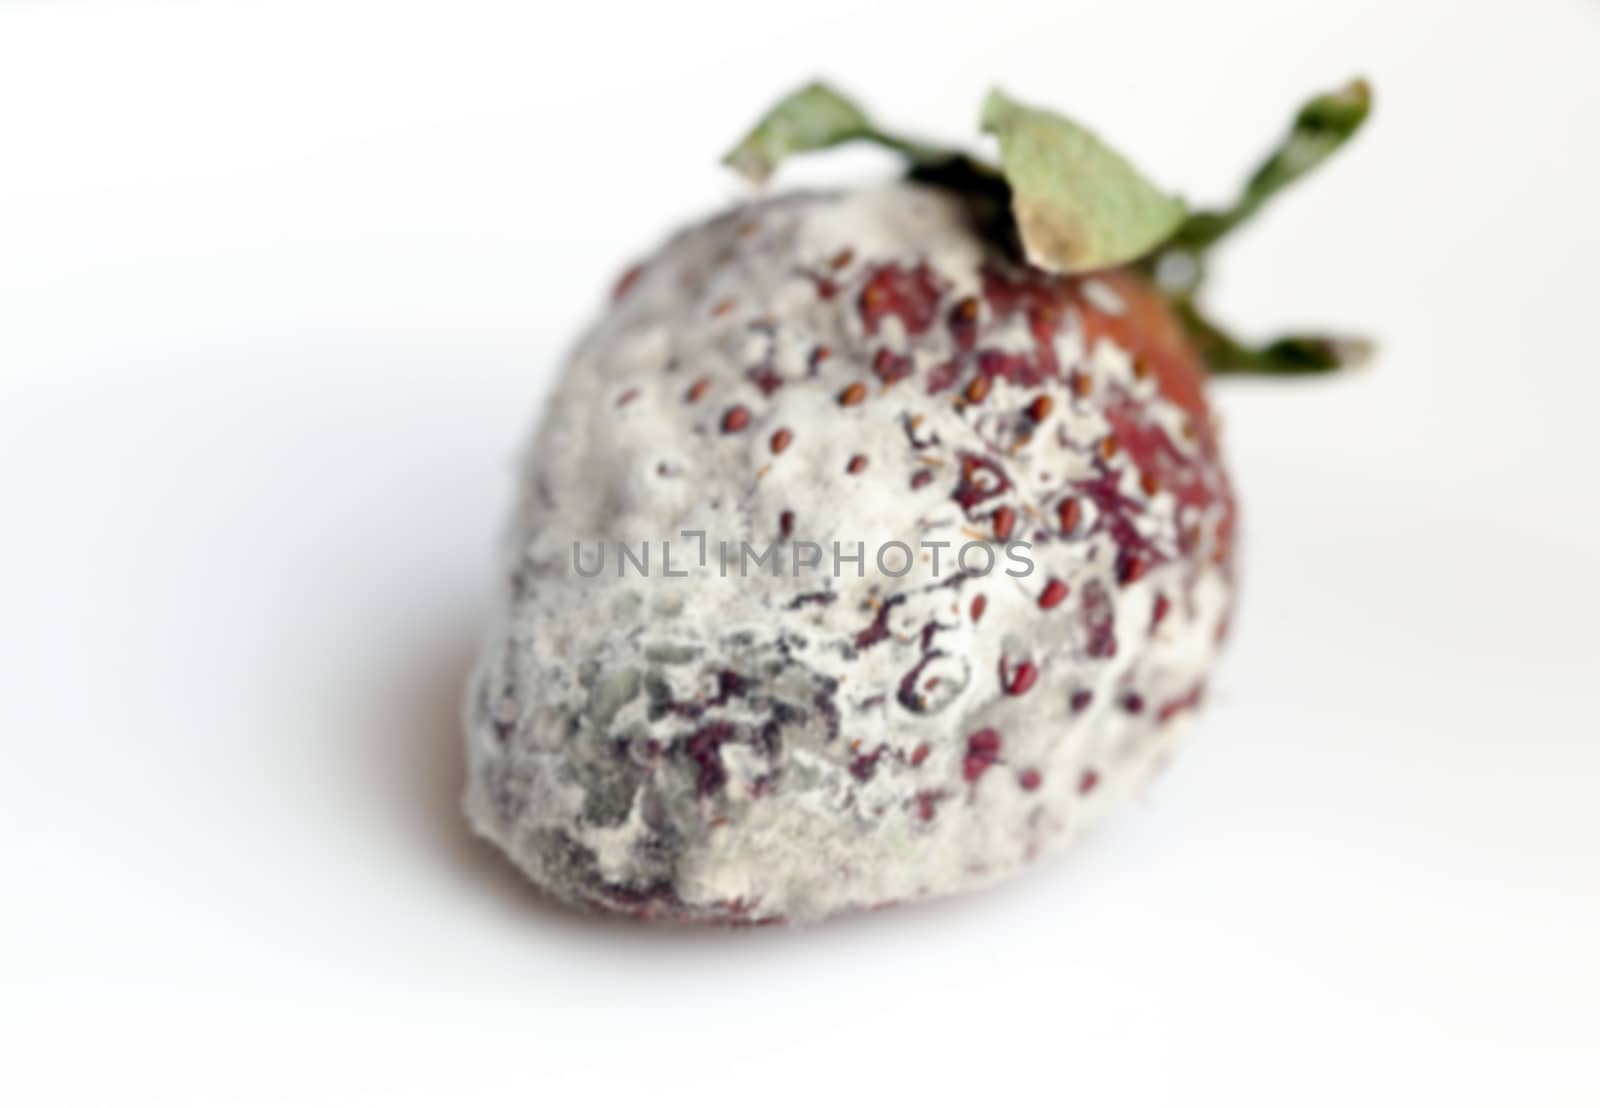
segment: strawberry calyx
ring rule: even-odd
[[[1319,334],[1286,335],[1257,346],[1238,339],[1205,315],[1198,302],[1212,249],[1282,191],[1320,165],[1353,136],[1371,112],[1371,87],[1361,79],[1314,97],[1299,109],[1288,131],[1246,181],[1238,196],[1226,207],[1189,211],[1178,198],[1163,192],[1090,131],[1059,114],[1024,104],[995,89],[986,97],[981,128],[997,139],[1001,158],[998,166],[959,150],[884,130],[848,97],[817,81],[779,100],[723,160],[759,186],[790,156],[863,140],[894,151],[907,161],[907,178],[951,191],[966,199],[980,229],[1001,247],[1044,272],[1072,275],[1129,267],[1141,271],[1168,300],[1210,372],[1284,375],[1326,371],[1363,362],[1373,345],[1360,338]]]

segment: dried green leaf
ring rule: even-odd
[[[999,138],[1004,175],[1012,191],[1012,209],[1028,260],[1042,268],[1066,274],[1115,266],[1144,255],[1170,237],[1184,219],[1183,203],[1159,191],[1123,158],[1088,131],[1057,114],[1017,103],[998,90],[990,92],[983,109],[982,128]]]
[[[1195,251],[1204,250],[1254,214],[1267,200],[1322,163],[1358,130],[1371,110],[1371,89],[1365,80],[1355,79],[1340,89],[1314,97],[1301,108],[1287,136],[1250,177],[1236,202],[1228,209],[1193,213],[1173,238],[1173,245]]]
[[[1264,345],[1252,346],[1237,339],[1206,318],[1190,300],[1184,299],[1174,305],[1190,337],[1210,372],[1217,374],[1297,375],[1324,372],[1361,365],[1370,359],[1374,349],[1370,340],[1349,336],[1317,335],[1294,335],[1282,336]]]
[[[856,140],[871,141],[908,156],[916,165],[953,158],[954,154],[882,131],[848,98],[823,83],[813,82],[778,101],[722,161],[759,185],[765,182],[784,159],[793,154],[823,149]]]

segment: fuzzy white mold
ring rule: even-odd
[[[974,230],[960,202],[938,191],[901,185],[845,195],[795,194],[748,205],[679,235],[623,282],[615,301],[571,357],[522,467],[521,494],[510,531],[504,617],[491,632],[470,692],[468,814],[535,882],[567,901],[650,917],[722,921],[799,920],[980,886],[1069,841],[1140,788],[1166,760],[1200,695],[1229,611],[1231,499],[1214,445],[1130,353],[1084,323],[1125,307],[1108,284],[1053,279],[1009,262]]]

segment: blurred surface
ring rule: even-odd
[[[1600,5],[1552,0],[1529,3],[879,4],[589,6],[277,0],[269,3],[10,3],[0,6],[0,868],[0,1095],[9,1103],[247,1104],[690,1101],[971,1103],[1549,1105],[1600,1103],[1594,1052],[1600,977],[1599,525],[1594,514],[1600,166]],[[897,123],[961,139],[990,80],[1091,122],[1155,177],[1203,203],[1225,196],[1308,92],[1365,71],[1380,100],[1370,131],[1227,250],[1211,303],[1246,329],[1318,322],[1370,329],[1383,351],[1369,372],[1296,386],[1231,381],[1219,390],[1247,525],[1246,600],[1208,712],[1154,794],[1077,853],[991,894],[797,932],[655,933],[545,908],[459,820],[456,696],[491,589],[491,545],[510,495],[510,461],[566,346],[622,266],[677,223],[739,194],[714,159],[776,93],[820,70]],[[870,176],[886,163],[854,152],[799,168],[791,182]]]

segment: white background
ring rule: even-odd
[[[1600,1104],[1600,555],[1594,442],[1600,411],[1600,4],[1578,0],[1511,3],[1249,2],[644,4],[12,2],[0,4],[0,1096],[7,1104],[802,1104],[1575,1105]],[[1369,134],[1241,237],[1224,260],[1213,302],[1246,329],[1317,321],[1370,329],[1384,344],[1374,368],[1336,381],[1218,388],[1247,520],[1246,596],[1211,706],[1169,776],[1078,852],[989,894],[796,931],[668,933],[571,917],[544,906],[459,820],[456,697],[491,587],[491,545],[510,494],[510,462],[566,345],[621,267],[676,223],[739,195],[714,159],[776,93],[824,71],[898,124],[962,138],[990,81],[1093,122],[1153,175],[1203,202],[1222,198],[1307,94],[1361,70],[1380,99]],[[887,167],[864,153],[806,166],[791,181],[861,176]]]

